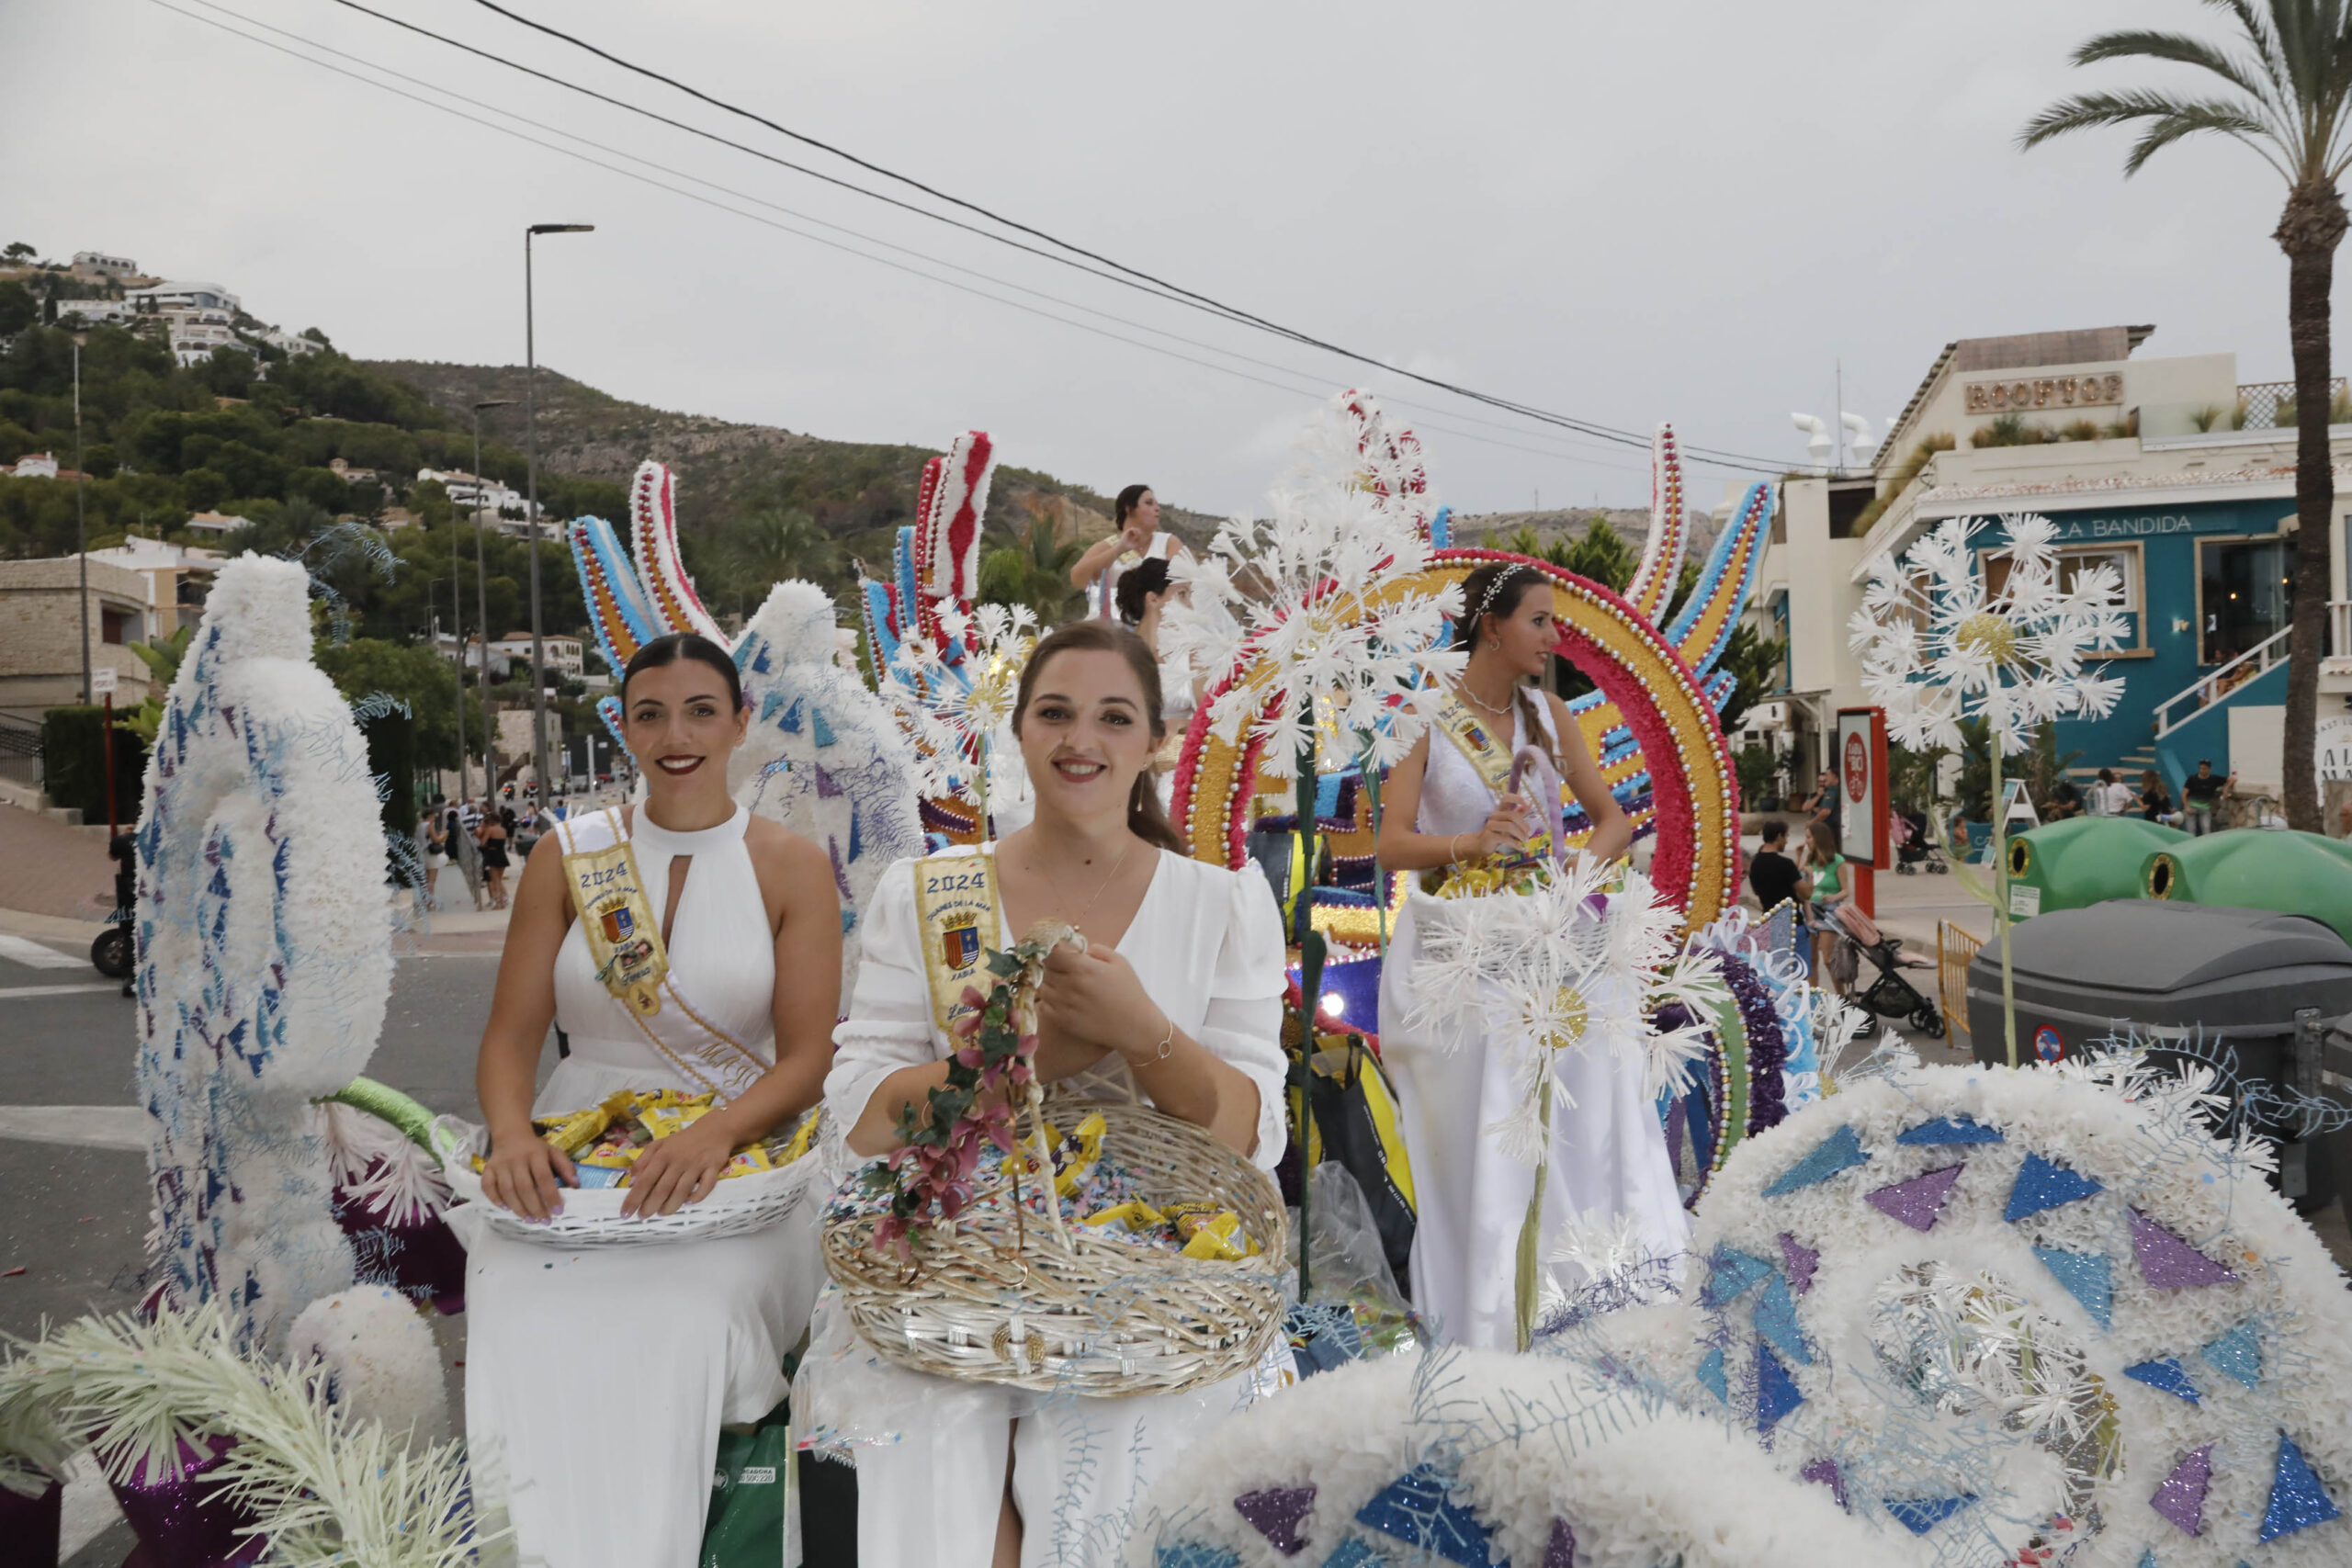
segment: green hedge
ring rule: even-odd
[[[107,820],[104,743],[107,733],[102,705],[53,707],[43,714],[42,736],[45,792],[57,806],[80,808],[85,822],[102,825]],[[137,736],[118,728],[111,732],[115,756],[116,817],[125,828],[135,821],[140,811],[146,748]]]

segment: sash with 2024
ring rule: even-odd
[[[915,879],[916,904],[927,982],[935,1024],[944,1036],[955,1040],[955,1025],[974,1010],[963,998],[967,987],[984,993],[989,988],[985,972],[987,952],[1002,945],[994,885],[992,855],[977,849],[958,849],[914,862],[910,868]]]

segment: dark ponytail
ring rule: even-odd
[[[1151,486],[1144,484],[1131,484],[1119,491],[1114,502],[1114,532],[1124,529],[1126,520],[1138,507],[1143,497],[1151,491]]]
[[[1148,646],[1136,632],[1096,618],[1071,623],[1046,635],[1036,646],[1022,671],[1012,726],[1017,738],[1042,670],[1057,653],[1073,650],[1112,651],[1124,657],[1142,686],[1148,733],[1156,750],[1167,734],[1159,668]],[[1189,855],[1189,847],[1172,826],[1159,802],[1148,767],[1134,781],[1127,809],[1127,826],[1137,837],[1160,849]]]

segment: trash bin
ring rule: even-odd
[[[2265,910],[2139,900],[2115,900],[2041,916],[2018,929],[2011,942],[2020,1064],[2061,1061],[2109,1037],[2137,1033],[2143,1041],[2198,1039],[2233,1050],[2240,1077],[2341,1100],[2324,1084],[2323,1043],[2331,1022],[2352,1009],[2352,948],[2328,926],[2306,917]],[[2301,1127],[2256,1118],[2256,1129],[2278,1143],[2281,1193],[2306,1209],[2324,1207],[2335,1193],[2328,1138],[2301,1141]],[[1988,942],[1969,965],[1966,998],[1974,1053],[1981,1062],[2006,1062],[1998,944]]]

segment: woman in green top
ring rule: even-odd
[[[1829,973],[1828,957],[1839,932],[1829,913],[1832,907],[1845,900],[1841,872],[1846,861],[1837,851],[1836,842],[1827,822],[1816,820],[1807,824],[1806,843],[1799,848],[1798,866],[1813,877],[1813,902],[1808,922],[1811,929],[1815,982],[1843,993]]]

